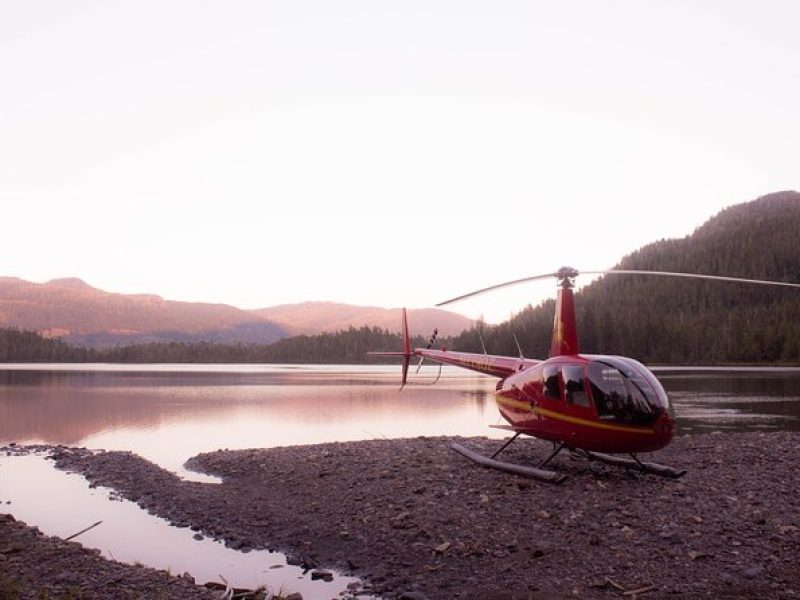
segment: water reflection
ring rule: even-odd
[[[260,447],[423,435],[483,435],[505,437],[505,433],[487,427],[501,422],[493,401],[495,379],[446,367],[436,385],[427,385],[436,378],[437,368],[423,369],[402,392],[398,393],[398,367],[365,366],[161,365],[25,365],[0,368],[0,442],[63,444],[132,451],[183,476],[182,462],[200,452],[224,448]],[[695,432],[726,428],[747,429],[773,428],[800,429],[800,370],[763,370],[745,373],[727,370],[678,372],[654,369],[673,399],[681,430]]]
[[[748,370],[721,368],[660,372],[654,369],[673,401],[681,430],[685,432],[705,432],[711,430],[738,430],[742,431],[770,429],[800,430],[800,369],[790,368],[756,368]]]
[[[423,385],[431,380],[431,370],[424,370],[400,395],[397,369],[382,367],[306,368],[290,370],[280,367],[228,367],[228,371],[199,371],[129,370],[77,371],[0,370],[0,442],[64,444],[133,451],[173,471],[182,473],[182,462],[197,453],[222,448],[264,447],[387,437],[426,435],[486,435],[489,424],[499,422],[496,410],[486,410],[494,385],[493,379],[448,368],[435,386]]]

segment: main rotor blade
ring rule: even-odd
[[[796,288],[800,288],[800,283],[796,283],[713,275],[677,272],[641,270],[610,269],[612,270],[578,271],[572,271],[569,276],[582,275],[601,275],[612,274],[661,276],[735,282]],[[559,276],[560,272],[554,272],[514,280],[494,285],[452,298],[436,304],[437,307],[442,306],[498,289],[528,282]]]
[[[786,287],[800,288],[800,284],[796,283],[784,282],[769,280],[764,280],[733,277],[690,273],[642,270],[606,270],[602,271],[581,271],[580,274],[585,274],[589,275],[598,274],[613,274],[646,275],[676,277],[735,282],[755,284],[781,286]]]
[[[553,273],[543,274],[519,279],[502,283],[484,288],[465,294],[458,296],[436,304],[437,307],[442,306],[491,291],[501,288],[527,282],[556,277],[557,273]]]

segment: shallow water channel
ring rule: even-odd
[[[234,449],[425,435],[451,435],[505,437],[506,433],[487,427],[500,422],[493,400],[494,379],[446,367],[437,385],[429,385],[437,376],[436,368],[424,368],[399,395],[397,367],[221,365],[3,365],[0,369],[0,444],[60,444],[112,450],[129,450],[182,477],[214,485],[216,479],[186,470],[182,463],[198,453],[224,448]],[[254,588],[265,583],[270,590],[298,591],[307,599],[336,597],[352,580],[337,575],[332,583],[313,581],[298,568],[286,565],[284,554],[262,551],[238,552],[210,539],[195,540],[191,529],[174,527],[103,488],[91,488],[83,477],[58,471],[42,456],[0,456],[0,509],[53,536],[67,537],[102,519],[102,524],[75,538],[84,545],[100,549],[106,557],[192,575],[199,582],[226,580],[236,587]],[[715,430],[800,429],[800,369],[771,369],[750,371],[653,369],[671,395],[682,433],[698,434]]]
[[[122,499],[111,488],[91,487],[81,475],[59,470],[42,454],[0,456],[0,512],[7,512],[50,535],[66,538],[101,520],[98,525],[74,538],[86,547],[99,549],[104,557],[131,564],[141,564],[167,570],[174,574],[190,573],[198,583],[226,581],[235,587],[253,589],[265,584],[272,593],[281,590],[301,593],[306,598],[334,598],[355,578],[336,576],[333,582],[314,581],[298,567],[287,565],[285,554],[260,550],[240,552],[208,538],[196,539],[194,530],[172,526],[165,520],[148,513],[132,502]]]

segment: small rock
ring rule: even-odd
[[[446,541],[441,544],[435,547],[434,550],[437,553],[441,554],[447,551],[451,544],[447,541]]]
[[[312,581],[315,580],[322,580],[328,582],[332,582],[334,577],[331,572],[319,569],[316,569],[311,572],[311,577]]]
[[[192,536],[195,540],[199,541],[204,539],[204,536],[198,533],[197,533]]]
[[[744,578],[752,580],[758,577],[763,573],[764,569],[761,565],[755,565],[742,570],[741,574]]]
[[[661,534],[661,539],[672,544],[679,544],[683,543],[683,538],[676,533],[672,532],[665,532]]]
[[[405,592],[400,595],[399,600],[428,600],[428,597],[424,593],[416,591],[411,591],[409,592]]]

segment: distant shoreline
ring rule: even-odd
[[[0,362],[0,370],[121,370],[127,367],[132,367],[143,370],[149,367],[184,367],[188,370],[196,370],[189,367],[215,367],[211,370],[223,370],[227,367],[243,367],[304,368],[308,369],[337,367],[376,369],[389,368],[397,365],[387,362],[363,362],[346,363],[342,362],[318,363],[269,363],[247,362],[63,362],[29,361],[27,362]],[[780,363],[773,364],[761,363],[752,364],[690,365],[668,365],[664,364],[646,365],[653,373],[671,372],[800,372],[800,365]],[[443,369],[456,370],[467,373],[464,369],[443,364]],[[425,363],[428,367],[438,368],[437,364]]]

